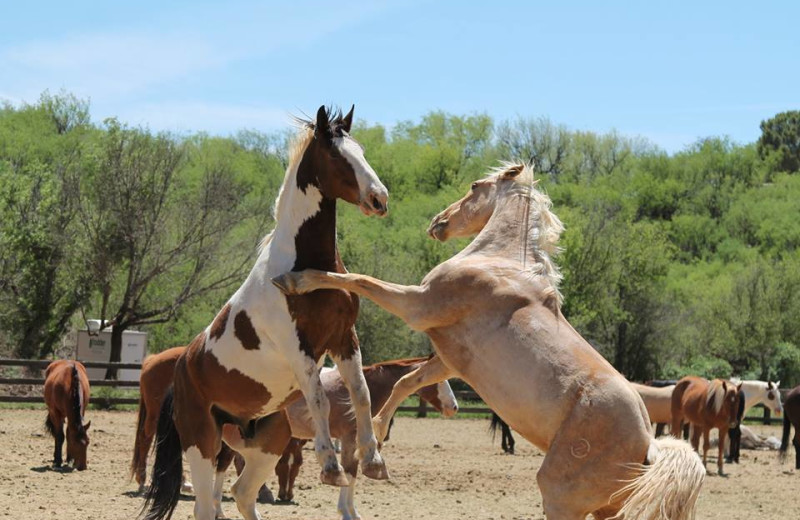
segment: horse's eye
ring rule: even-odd
[[[477,189],[478,185],[477,181],[476,183],[475,181],[473,184],[472,182],[471,189],[473,190]]]

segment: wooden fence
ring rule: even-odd
[[[32,369],[38,368],[43,370],[52,362],[48,360],[0,359],[0,368],[7,366],[20,366]],[[139,388],[139,381],[95,380],[90,380],[90,387],[116,387]],[[92,397],[91,402],[103,406],[126,404],[138,404],[138,398],[100,397]],[[87,362],[83,362],[85,368],[97,368],[140,369],[142,365],[134,363]],[[44,378],[8,378],[0,377],[0,385],[44,385]],[[0,395],[0,402],[25,403],[43,403],[43,396],[6,396]],[[418,417],[426,417],[428,412],[433,410],[421,398],[418,406],[400,406],[397,411],[416,412]],[[483,403],[480,397],[473,391],[455,391],[454,393],[459,402],[476,402]],[[492,410],[485,406],[477,406],[459,407],[459,413],[491,414]],[[757,405],[763,408],[763,420],[751,417],[747,421],[760,421],[766,424],[783,422],[781,418],[771,418],[770,410],[762,405]],[[780,390],[783,399],[789,391],[788,389]]]

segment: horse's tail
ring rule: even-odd
[[[501,427],[503,420],[494,412],[492,412],[490,425],[489,430],[492,436],[492,442],[494,442],[498,428]]]
[[[51,418],[49,412],[48,413],[45,423],[45,428],[48,434],[49,433],[52,437],[56,438],[56,429],[54,424],[52,423]]]
[[[140,453],[144,439],[144,426],[147,415],[146,405],[143,397],[140,391],[140,396],[137,417],[137,423],[134,447],[133,455],[130,468],[130,479],[133,479],[136,475],[141,467],[145,464],[141,453]],[[146,458],[146,453],[144,455]]]
[[[783,428],[781,444],[778,456],[781,463],[785,462],[787,455],[791,427],[791,423],[789,419],[787,414],[784,413],[783,422]]]
[[[147,510],[144,520],[162,520],[170,518],[179,500],[182,478],[182,451],[179,435],[173,419],[173,392],[170,386],[163,401],[158,422],[155,447],[155,460],[152,472],[151,484],[146,493],[142,513]]]
[[[647,464],[636,467],[642,472],[614,495],[629,493],[628,497],[615,518],[647,520],[691,520],[695,518],[696,501],[706,474],[706,471],[700,459],[687,443],[670,437],[652,439],[648,453]]]

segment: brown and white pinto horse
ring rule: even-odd
[[[341,441],[341,451],[342,463],[349,479],[349,485],[340,489],[338,508],[343,520],[354,520],[360,518],[353,502],[358,466],[356,455],[357,426],[348,390],[338,368],[323,368],[320,377],[328,399],[331,404],[330,425],[331,436]],[[302,463],[302,448],[306,440],[314,438],[315,428],[305,400],[298,400],[285,409],[291,429],[292,439],[275,469],[279,479],[279,500],[291,500],[293,496],[293,484]],[[364,376],[370,392],[372,411],[377,412],[384,404],[391,393],[395,383],[402,377],[418,368],[430,358],[426,357],[382,362],[363,368]],[[421,388],[418,393],[421,399],[429,403],[446,418],[454,415],[459,407],[448,381]],[[259,425],[252,439],[255,444],[270,442],[274,437],[272,430],[283,426],[278,423]],[[215,490],[217,503],[221,498],[221,487]],[[217,468],[224,473],[225,468]]]
[[[709,442],[709,433],[712,428],[717,428],[719,433],[718,458],[717,466],[719,475],[723,475],[723,451],[729,428],[735,428],[739,422],[740,386],[718,378],[711,381],[695,376],[687,376],[678,381],[672,395],[672,420],[671,431],[673,435],[680,435],[683,420],[692,425],[691,443],[694,449],[699,451],[699,441],[701,433],[703,437],[703,465],[706,465]]]
[[[47,430],[55,439],[54,466],[59,467],[63,464],[62,449],[65,438],[63,422],[67,422],[66,440],[67,444],[67,462],[74,461],[74,466],[79,472],[87,468],[87,451],[89,439],[87,434],[91,421],[84,424],[84,415],[89,400],[90,390],[88,377],[84,365],[78,361],[58,360],[49,364],[45,373],[44,396],[48,411],[48,415],[45,424]]]
[[[486,178],[475,182],[466,196],[435,217],[428,233],[438,240],[478,234],[466,249],[432,270],[417,287],[387,283],[365,275],[314,271],[286,273],[273,281],[289,295],[338,287],[366,297],[404,320],[413,329],[426,332],[432,340],[437,355],[407,379],[421,385],[453,377],[463,378],[508,425],[547,454],[537,476],[546,516],[551,520],[580,520],[591,514],[602,520],[619,514],[628,519],[692,519],[697,498],[705,473],[698,458],[684,441],[653,438],[644,404],[629,384],[566,320],[560,310],[561,299],[557,287],[560,276],[551,258],[563,225],[549,209],[551,200],[535,189],[532,169],[523,164],[507,164]]]
[[[275,207],[276,227],[263,241],[257,261],[247,279],[219,312],[211,324],[193,340],[176,364],[174,384],[174,424],[190,468],[196,498],[194,512],[197,520],[214,520],[213,484],[216,457],[220,450],[223,424],[234,424],[244,437],[224,440],[229,444],[240,444],[252,435],[255,421],[282,409],[301,394],[306,398],[316,428],[315,449],[322,470],[321,481],[343,487],[349,482],[335,455],[328,426],[329,404],[321,385],[318,372],[326,351],[336,362],[352,396],[358,427],[358,446],[364,475],[381,480],[388,477],[371,425],[369,395],[361,368],[361,356],[354,325],[358,309],[358,296],[342,290],[326,291],[304,296],[284,296],[268,280],[286,271],[313,268],[345,272],[336,243],[336,199],[356,205],[366,214],[386,214],[388,192],[364,157],[363,149],[349,134],[354,110],[343,117],[320,107],[314,122],[308,120],[291,153],[291,158]],[[273,469],[283,449],[275,452],[249,448],[242,452],[247,465],[231,491],[245,520],[260,518],[255,508],[257,489]],[[155,475],[147,496],[151,506],[147,520],[163,519],[170,515],[178,498],[180,452],[167,455],[166,450],[157,450],[155,470],[168,472]],[[164,435],[176,435],[165,422]]]

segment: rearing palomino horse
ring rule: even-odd
[[[359,297],[341,289],[301,296],[284,296],[268,281],[282,272],[312,268],[345,272],[336,243],[336,199],[357,205],[365,215],[386,214],[388,192],[365,159],[363,149],[349,134],[354,110],[343,117],[320,107],[314,121],[307,121],[292,150],[290,162],[275,205],[276,228],[263,240],[257,260],[247,279],[218,313],[212,323],[194,339],[177,361],[174,376],[174,421],[159,421],[158,439],[165,439],[157,451],[153,481],[146,498],[151,505],[147,520],[163,519],[170,516],[179,498],[181,449],[188,460],[196,496],[194,511],[196,520],[214,520],[215,512],[213,489],[216,457],[220,450],[224,424],[233,424],[239,436],[224,441],[238,445],[252,437],[255,421],[282,409],[302,392],[315,426],[315,449],[321,468],[322,482],[345,487],[349,482],[335,455],[328,424],[329,403],[320,382],[319,369],[326,351],[334,359],[352,397],[358,429],[357,440],[363,475],[380,480],[388,477],[372,428],[369,395],[362,371],[360,350],[354,327]],[[258,488],[272,471],[285,446],[275,446],[244,450],[246,467],[231,489],[238,508],[245,520],[259,519],[255,506]],[[180,450],[165,449],[178,444]],[[162,407],[162,416],[170,410]]]
[[[420,385],[453,377],[463,378],[506,423],[547,454],[537,476],[546,516],[551,520],[581,520],[591,513],[601,520],[620,514],[627,519],[692,519],[696,501],[705,473],[699,459],[684,441],[653,438],[644,404],[625,379],[571,327],[560,312],[559,271],[550,259],[563,226],[550,209],[550,198],[535,189],[532,169],[524,164],[506,164],[488,177],[474,182],[467,195],[435,217],[428,233],[439,240],[478,234],[468,247],[431,271],[417,287],[387,283],[365,275],[311,271],[286,273],[273,281],[289,295],[339,287],[369,298],[401,318],[412,328],[430,335],[437,355],[418,373],[407,375]]]

